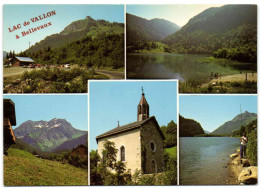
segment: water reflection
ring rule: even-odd
[[[221,60],[217,62],[219,63],[209,62],[206,61],[208,56],[200,55],[187,55],[165,54],[127,54],[127,77],[131,79],[173,79],[186,80],[190,79],[200,81],[208,81],[210,77],[211,72],[215,73],[219,73],[221,76],[240,73],[240,71],[247,72],[251,72],[257,70],[256,64],[248,63],[241,63],[234,61],[225,61],[221,62]]]

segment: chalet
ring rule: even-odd
[[[10,99],[4,99],[4,154],[7,155],[7,151],[12,144],[15,144],[15,136],[13,131],[12,126],[15,126],[16,124],[15,105],[14,102]]]
[[[35,63],[34,60],[30,59],[32,58],[26,57],[17,57],[17,56],[13,58],[10,60],[10,63],[14,66],[30,66],[28,65],[33,64]]]
[[[96,137],[98,145],[98,153],[102,158],[102,152],[104,148],[104,144],[106,140],[114,142],[115,146],[118,150],[117,157],[117,161],[121,161],[125,163],[126,169],[130,170],[132,175],[136,169],[142,171],[142,173],[147,174],[162,172],[163,170],[163,158],[164,160],[163,144],[164,136],[156,119],[155,116],[149,116],[149,105],[143,92],[140,102],[137,107],[137,121],[122,126],[118,126]]]
[[[74,150],[74,147],[71,153],[71,155],[79,155],[81,157],[87,157],[88,151],[87,147],[81,144],[76,148]]]

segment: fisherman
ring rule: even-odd
[[[246,147],[248,140],[248,139],[245,132],[244,132],[242,137],[240,139],[241,144],[240,145],[240,158],[244,158],[242,157],[246,156]]]

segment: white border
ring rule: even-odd
[[[177,4],[234,4],[259,4],[259,1],[255,0],[238,0],[240,1],[234,0],[210,0],[212,1],[206,0],[197,0],[196,2],[191,0],[184,0],[180,1],[172,0],[162,0],[158,1],[154,0],[149,0],[151,1],[146,0],[142,1],[138,0],[110,0],[109,3],[105,0],[86,1],[84,0],[73,0],[73,4],[130,4]],[[188,95],[239,95],[243,96],[248,95],[258,96],[259,92],[256,94],[181,94],[177,93],[177,112],[179,115],[179,95],[183,96]],[[32,0],[22,0],[24,1],[16,0],[2,0],[0,3],[1,5],[6,4],[35,4],[36,2]],[[43,2],[37,2],[37,4],[72,4],[71,1],[65,2],[61,0],[46,0]],[[221,186],[178,186],[188,188],[194,187],[207,187],[221,188]],[[3,26],[3,5],[0,10],[1,10],[1,14],[2,18],[0,21],[0,25]],[[0,169],[3,170],[3,156],[0,156]],[[177,125],[178,136],[177,140],[179,145],[179,135],[178,137],[179,131],[179,119],[177,119],[178,124]],[[0,41],[2,42],[3,36],[3,30],[1,29]],[[3,150],[2,139],[0,143],[1,147],[1,152],[3,155]],[[1,84],[0,88],[2,97],[3,97],[3,87]],[[227,185],[223,185],[228,188],[237,187],[237,185],[233,186]],[[0,179],[0,183],[3,185],[3,173]],[[126,75],[126,52],[125,54],[125,77]],[[2,57],[3,50],[3,46],[1,46],[0,54]],[[0,76],[0,82],[3,83],[3,75]],[[40,94],[43,95],[60,95],[58,94]],[[178,145],[178,156],[177,163],[179,160],[179,147]],[[77,188],[84,188],[87,186],[79,186]],[[76,94],[61,94],[64,95],[78,95]],[[0,131],[2,138],[3,136],[3,130]],[[59,188],[64,188],[64,186],[55,186]],[[3,66],[1,63],[0,67],[3,71]],[[90,133],[90,129],[88,128],[88,137]],[[3,106],[3,101],[0,102],[2,108]],[[258,14],[258,26],[259,24],[259,12]],[[3,108],[0,109],[3,116]],[[258,187],[258,185],[250,186],[251,187]],[[259,34],[256,39],[259,41]],[[19,95],[17,94],[6,94],[9,95]],[[1,120],[3,124],[3,119],[1,115]],[[109,186],[106,188],[111,188],[114,186]],[[152,186],[155,188],[160,188],[157,186]],[[30,95],[39,95],[37,94],[27,94]],[[258,73],[258,82],[260,77]],[[128,81],[136,81],[134,80],[126,80]],[[260,135],[258,131],[258,139]],[[48,187],[40,187],[43,188],[50,188]],[[259,58],[259,51],[257,53]],[[21,95],[27,95],[26,93]],[[178,163],[178,169],[180,168]],[[89,106],[89,101],[88,102],[88,108]],[[7,187],[10,188],[15,188],[13,187]],[[257,48],[259,49],[259,44]],[[89,94],[87,98],[89,99]],[[70,186],[66,188],[71,188]],[[123,188],[122,186],[118,188]],[[179,174],[179,170],[178,170],[178,174]],[[125,45],[126,47],[126,40]],[[258,104],[258,97],[257,102]],[[126,28],[126,22],[125,25]],[[125,34],[126,36],[126,31]],[[120,80],[115,80],[118,81]],[[90,175],[90,170],[89,172]],[[34,187],[37,188],[39,187]],[[89,118],[88,121],[89,122]],[[89,168],[90,169],[90,165]]]

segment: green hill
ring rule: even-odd
[[[33,155],[25,151],[20,150],[11,148],[8,151],[9,156],[4,156],[4,186],[46,186],[71,185],[69,186],[76,185],[87,185],[87,171],[83,169],[74,167],[73,165],[63,164],[59,162],[53,161],[37,158]]]
[[[246,125],[257,118],[257,114],[253,113],[250,113],[246,111],[244,113],[240,114],[239,114],[231,120],[226,122],[211,133],[212,134],[222,135],[226,134],[231,135],[233,131],[240,129],[241,125]],[[241,118],[242,120],[242,124],[241,123]]]
[[[26,51],[27,53],[32,52],[37,52],[41,50],[45,49],[49,47],[53,49],[54,48],[59,48],[72,42],[80,40],[87,37],[91,37],[93,39],[103,36],[110,35],[123,34],[124,32],[124,24],[120,23],[111,23],[107,21],[103,20],[96,20],[92,19],[89,15],[85,19],[81,20],[75,21],[68,25],[62,32],[48,36],[44,39],[32,46]]]
[[[196,135],[205,134],[203,129],[200,124],[200,123],[192,119],[188,119],[183,117],[183,116],[180,115],[179,118],[179,129],[180,137],[192,137]]]
[[[163,19],[159,19],[157,18],[149,20],[140,17],[127,13],[126,16],[126,23],[127,45],[130,45],[134,43],[138,43],[142,41],[159,41],[171,34],[172,34],[177,31],[180,27],[174,23],[171,22]]]
[[[76,21],[67,26],[62,32],[48,36],[25,51],[18,54],[18,56],[29,57],[33,59],[38,64],[56,65],[73,64],[90,68],[93,66],[99,69],[116,69],[124,67],[124,23],[109,22],[104,20],[95,20],[88,16],[85,19]]]
[[[226,5],[218,8],[210,8],[190,19],[188,23],[181,28],[180,30],[163,40],[166,44],[170,46],[172,52],[196,54],[213,54],[217,58],[225,58],[248,62],[252,62],[256,63],[257,31],[257,5]]]
[[[83,135],[79,137],[63,142],[63,143],[52,150],[52,152],[58,152],[72,150],[74,148],[78,147],[78,145],[82,144],[86,146],[88,146],[88,134],[84,134],[86,135]]]

